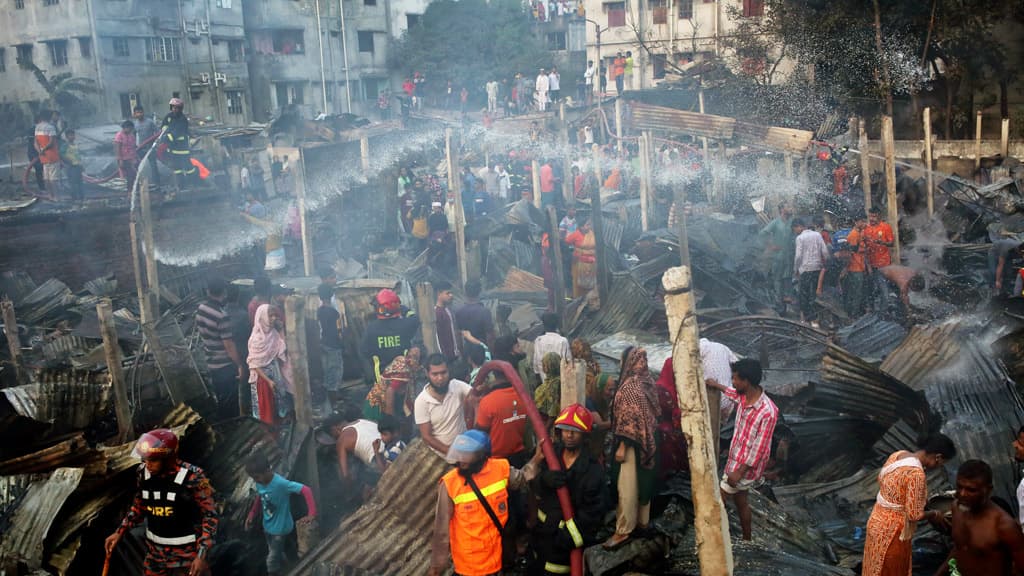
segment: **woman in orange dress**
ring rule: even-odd
[[[572,274],[573,288],[573,297],[577,298],[587,295],[596,285],[597,272],[596,263],[596,241],[590,220],[588,220],[574,232],[566,237],[566,243],[574,247],[573,256]]]
[[[890,455],[879,474],[879,491],[876,497],[876,502],[867,524],[862,571],[862,576],[910,576],[912,565],[911,541],[918,520],[924,519],[939,524],[945,522],[944,516],[936,511],[930,511],[926,514],[924,509],[927,499],[927,487],[925,470],[939,467],[955,456],[956,450],[951,440],[946,436],[939,434],[927,440],[916,452],[899,451]]]

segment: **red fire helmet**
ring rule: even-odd
[[[168,429],[155,429],[141,435],[133,451],[133,455],[137,456],[143,460],[156,459],[172,458],[177,455],[178,447],[178,437],[174,432]]]
[[[381,289],[376,296],[376,307],[377,317],[381,319],[399,317],[401,314],[401,302],[399,297],[393,290],[387,289]]]
[[[573,430],[585,433],[590,433],[593,428],[593,418],[590,412],[582,405],[577,403],[569,406],[564,409],[555,420],[555,428],[565,430]]]

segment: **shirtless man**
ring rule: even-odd
[[[956,504],[953,509],[952,522],[952,533],[954,545],[949,557],[935,575],[959,574],[963,576],[1011,576],[1024,570],[1024,534],[1015,519],[991,501],[992,486],[992,470],[988,464],[979,460],[969,460],[960,465],[956,480]],[[949,566],[955,561],[956,573]]]
[[[915,269],[900,265],[890,265],[877,269],[878,277],[886,282],[886,286],[879,286],[879,309],[884,312],[887,306],[883,305],[889,301],[889,285],[894,286],[898,289],[900,301],[902,305],[902,311],[906,316],[910,311],[909,292],[921,292],[925,287],[924,277]]]

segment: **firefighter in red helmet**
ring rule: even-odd
[[[178,459],[178,439],[172,430],[158,429],[142,434],[133,453],[144,461],[138,472],[138,489],[131,507],[118,529],[105,542],[107,556],[111,554],[126,531],[146,520],[144,576],[202,576],[210,574],[207,558],[215,536],[218,524],[217,511],[212,488],[205,474],[200,468]]]
[[[419,333],[419,320],[414,316],[404,316],[400,298],[393,290],[383,289],[378,292],[375,298],[376,319],[368,323],[362,344],[363,356],[370,366],[366,371],[368,381],[375,382],[380,379],[380,375],[397,356],[403,355],[411,347],[413,340]]]
[[[533,532],[533,563],[529,574],[568,574],[570,570],[570,556],[572,551],[598,542],[597,531],[600,527],[609,501],[603,468],[588,452],[589,437],[594,427],[593,415],[581,404],[572,404],[564,409],[555,420],[556,442],[555,447],[563,466],[562,471],[551,471],[543,464],[539,475],[531,482],[531,490],[537,499],[537,525]],[[564,521],[556,490],[563,486],[568,488],[574,516],[569,522]]]

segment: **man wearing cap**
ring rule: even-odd
[[[202,576],[210,574],[207,558],[214,541],[218,523],[216,504],[213,497],[213,490],[202,469],[177,459],[178,438],[170,429],[158,429],[141,435],[133,453],[144,461],[138,470],[138,490],[130,509],[119,527],[105,542],[106,555],[110,556],[125,532],[146,520],[146,528],[144,576]]]
[[[433,529],[431,563],[428,576],[439,576],[446,570],[450,551],[455,573],[460,576],[491,576],[502,572],[502,531],[508,519],[509,509],[509,490],[522,490],[536,475],[543,455],[539,449],[522,470],[510,466],[507,460],[491,457],[490,439],[486,433],[472,429],[457,436],[447,453],[447,461],[458,465],[442,477],[438,487],[437,504]]]
[[[580,404],[574,404],[565,408],[555,420],[556,450],[565,468],[559,471],[549,470],[543,462],[538,477],[531,482],[531,490],[537,499],[537,526],[533,533],[533,548],[535,555],[530,574],[568,574],[570,570],[570,557],[572,550],[598,543],[597,531],[607,510],[609,501],[603,469],[590,455],[586,449],[593,426],[593,418],[590,412]],[[569,522],[565,522],[556,490],[563,486],[568,488],[574,516]]]

